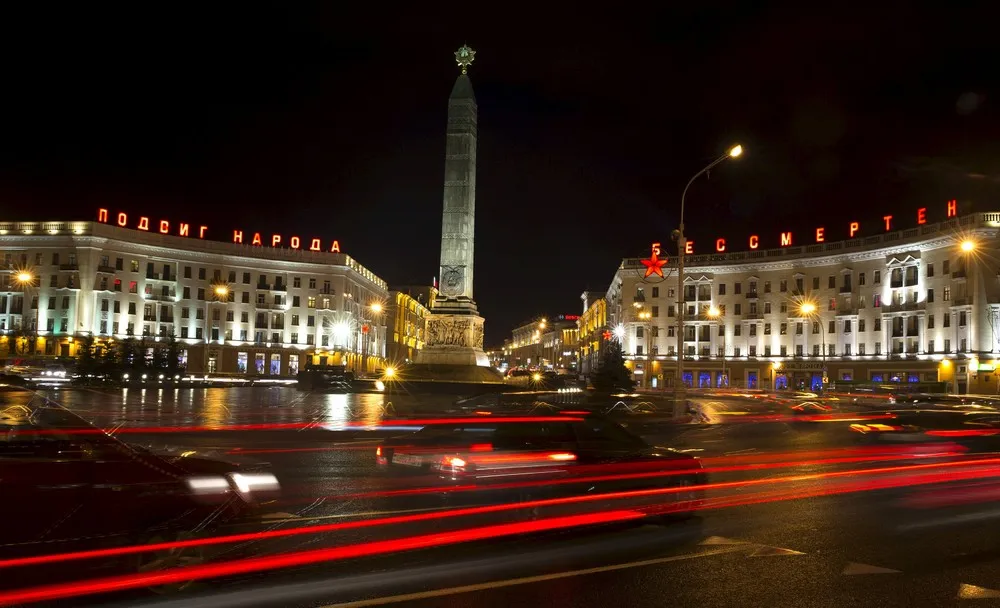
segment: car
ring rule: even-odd
[[[939,444],[943,443],[958,444],[966,451],[982,453],[1000,451],[1000,412],[986,412],[974,410],[948,409],[897,409],[884,412],[885,417],[850,425],[851,429],[864,444]]]
[[[24,404],[0,406],[0,521],[4,522],[4,531],[0,536],[0,560],[187,539],[251,516],[264,504],[275,499],[279,490],[277,479],[262,466],[250,466],[204,457],[190,451],[164,455],[126,442],[94,426],[67,409],[37,395]],[[24,575],[35,575],[47,580],[75,573],[84,567],[144,572],[166,566],[198,563],[206,556],[197,548],[133,554],[117,560],[72,561],[47,568],[23,567],[16,576],[6,576],[4,586],[27,584]]]
[[[693,513],[702,494],[700,489],[707,481],[701,461],[692,455],[668,448],[652,446],[614,421],[586,410],[563,410],[531,416],[501,416],[483,415],[428,424],[415,433],[387,439],[376,448],[376,464],[388,475],[420,479],[418,484],[438,487],[447,504],[461,506],[486,498],[490,501],[531,501],[626,491],[625,500],[595,498],[592,503],[612,508],[635,508],[649,515],[689,516]]]

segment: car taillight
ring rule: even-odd
[[[388,460],[383,452],[382,446],[378,446],[376,450],[376,462],[380,465],[384,465],[388,464]]]
[[[443,465],[456,469],[460,469],[466,467],[467,463],[464,459],[456,456],[452,456],[443,458]]]
[[[381,446],[378,446],[376,450],[376,456],[382,456],[382,450]]]
[[[569,461],[576,460],[577,456],[572,453],[552,453],[554,454],[549,454],[548,459],[556,461]]]

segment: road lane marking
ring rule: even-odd
[[[761,546],[748,556],[750,557],[777,556],[805,555],[805,553],[789,549],[769,546]]]
[[[877,574],[882,574],[901,573],[901,571],[893,569],[876,566],[861,563],[849,562],[842,572],[842,575],[852,576],[850,575]]]
[[[712,550],[693,554],[687,554],[599,567],[542,575],[512,579],[398,595],[325,605],[319,608],[359,608],[426,599],[486,590],[490,590],[527,584],[622,570],[730,553],[742,550],[743,546],[734,546],[728,548]]]
[[[703,546],[710,545],[743,545],[748,544],[747,542],[718,536],[710,536],[698,544]]]
[[[970,600],[981,599],[989,599],[1000,598],[1000,591],[995,590],[968,584],[961,584],[957,595],[957,599],[966,599]]]

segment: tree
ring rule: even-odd
[[[629,371],[625,366],[623,353],[620,341],[612,340],[607,343],[605,351],[598,369],[590,378],[592,384],[597,392],[610,393],[619,390],[630,390],[635,386]]]
[[[138,367],[137,347],[135,339],[129,335],[127,338],[121,341],[119,348],[120,356],[118,357],[120,364],[123,368],[130,369]]]
[[[98,373],[109,376],[120,372],[121,362],[121,349],[111,344],[106,344],[101,351],[98,360]]]
[[[98,362],[95,356],[94,337],[89,335],[82,338],[78,341],[77,352],[77,369],[80,374],[94,374],[97,370]]]
[[[167,358],[166,364],[166,368],[170,374],[175,375],[180,371],[179,359],[180,355],[180,350],[179,345],[175,337],[174,333],[171,333],[168,338],[165,349]]]

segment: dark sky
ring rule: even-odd
[[[487,321],[487,342],[498,343],[517,322],[537,314],[579,313],[581,291],[606,288],[622,256],[645,255],[652,240],[667,241],[678,217],[680,192],[690,176],[735,141],[747,147],[744,159],[724,164],[689,192],[686,225],[701,252],[720,234],[738,249],[752,231],[761,235],[763,247],[775,246],[780,229],[827,226],[829,240],[840,237],[851,218],[877,222],[888,212],[912,224],[915,207],[928,205],[935,220],[950,197],[979,209],[1000,209],[1000,51],[993,14],[964,8],[923,13],[894,4],[878,10],[810,12],[794,5],[706,3],[706,9],[613,10],[608,2],[550,12],[517,10],[513,5],[452,3],[403,14],[391,3],[374,3],[369,14],[330,1],[292,10],[277,3],[261,9],[202,2],[73,12],[6,13],[2,18],[4,126],[0,142],[0,199],[6,219],[93,218],[98,207],[207,224],[220,236],[235,228],[338,238],[346,251],[393,284],[426,283],[437,273],[447,96],[458,73],[452,53],[464,42],[479,52],[470,73],[479,102],[476,299]]]

